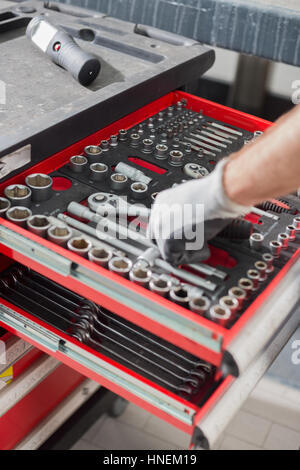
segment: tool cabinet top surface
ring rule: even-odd
[[[300,65],[300,43],[299,39],[300,11],[300,2],[296,0],[62,0],[63,3],[84,6],[123,19],[145,24],[183,35],[211,45],[222,47],[240,52],[294,65]]]

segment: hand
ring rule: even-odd
[[[199,180],[195,180],[184,183],[174,188],[159,193],[152,208],[148,228],[148,237],[155,240],[162,256],[166,260],[175,265],[194,263],[209,258],[209,250],[207,242],[219,233],[232,219],[250,212],[250,208],[235,203],[226,196],[223,186],[223,172],[228,159],[223,159],[210,175]]]

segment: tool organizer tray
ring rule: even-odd
[[[1,217],[0,232],[0,252],[22,267],[18,267],[28,278],[28,272],[40,279],[48,290],[51,283],[55,283],[54,293],[62,288],[95,304],[106,314],[134,330],[132,339],[139,337],[138,331],[148,338],[141,349],[135,350],[138,354],[154,340],[157,344],[152,351],[151,361],[158,363],[145,374],[145,357],[140,358],[133,364],[131,352],[124,353],[125,340],[111,353],[104,349],[112,345],[105,342],[94,345],[54,321],[49,312],[53,294],[48,302],[43,289],[36,286],[37,301],[43,308],[33,308],[30,291],[21,283],[14,293],[1,284],[0,322],[3,326],[83,374],[168,421],[192,435],[202,419],[219,400],[234,380],[233,376],[241,374],[269,342],[284,323],[298,300],[300,291],[299,230],[295,232],[295,237],[273,262],[273,269],[258,285],[229,324],[222,326],[205,314],[196,313],[187,306],[179,305],[131,281]],[[147,198],[138,200],[149,208],[154,200],[153,193],[192,178],[185,168],[188,163],[202,165],[191,171],[210,172],[219,159],[240,148],[258,133],[266,130],[270,123],[181,92],[172,92],[14,176],[0,185],[2,196],[7,185],[24,183],[27,176],[38,173],[49,174],[54,181],[51,196],[47,201],[29,204],[33,214],[52,216],[66,212],[69,202],[76,201],[86,208],[87,200],[96,191],[128,196],[131,203],[136,201],[131,192],[132,180],[120,191],[115,191],[109,182],[117,164],[123,162],[141,171],[152,180],[148,183]],[[282,201],[278,201],[264,214],[248,214],[245,228],[247,235],[231,236],[234,232],[223,233],[211,242],[212,257],[203,265],[208,271],[207,275],[180,266],[181,271],[192,273],[202,283],[207,280],[209,288],[204,285],[195,287],[214,305],[253,267],[269,249],[269,243],[293,223],[300,208],[300,200],[295,196],[288,196]],[[184,390],[175,390],[166,385],[166,372],[162,368],[164,359],[156,358],[163,344],[177,353],[206,365],[211,371],[204,383],[199,384],[193,397],[187,397]],[[107,164],[108,172],[104,181],[92,181],[88,167],[81,174],[70,170],[70,157],[83,155],[87,146],[97,146],[104,141],[108,142],[109,150],[101,153],[95,164]],[[265,235],[260,251],[253,250],[249,243],[249,223],[253,232],[261,233]],[[167,159],[156,158],[156,146],[162,143],[168,147]],[[219,130],[213,135],[223,138],[222,134],[237,136],[227,142],[217,139],[212,143],[211,128]],[[174,165],[170,157],[171,150],[182,153],[180,165]],[[134,147],[129,139],[132,134],[142,135],[141,143]],[[16,266],[12,265],[0,275],[5,280]],[[188,144],[191,133],[198,134],[190,149]],[[126,140],[121,140],[119,132],[122,128],[127,131]],[[144,139],[153,141],[150,152],[145,147]],[[178,118],[187,116],[187,125]],[[159,121],[162,116],[167,122]]]

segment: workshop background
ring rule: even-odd
[[[261,381],[222,437],[217,448],[226,450],[277,449],[300,449],[300,366],[294,366],[291,360],[293,342],[300,337],[300,327],[269,372]],[[212,68],[196,83],[192,85],[192,93],[211,100],[273,121],[293,106],[292,96],[299,87],[300,73],[299,67],[253,56],[242,55],[238,52],[215,46],[216,60]],[[206,7],[220,14],[220,22],[215,18],[215,25],[219,26],[219,31],[213,31],[210,27],[210,22],[201,21],[202,28],[208,28],[200,32],[200,40],[211,39],[208,43],[213,44],[213,34],[219,36],[219,43],[223,41],[226,32],[234,30],[238,15],[233,14],[231,10],[237,2],[190,1],[126,0],[68,0],[61,2],[96,10],[126,20],[145,23],[183,35],[193,30],[195,39],[199,39],[196,33],[198,26],[189,24],[188,20],[193,21],[193,13],[184,18],[184,9],[191,5],[200,9],[195,21],[200,21],[200,15],[207,12]],[[124,414],[116,419],[104,415],[92,426],[74,446],[73,449],[186,449],[189,444],[189,436],[132,404],[130,404]],[[282,12],[274,10],[274,16],[278,16],[293,44],[293,29],[289,29],[289,21],[300,22],[300,5],[298,1],[265,0],[257,3],[282,8]],[[254,25],[257,30],[257,37],[252,37],[248,30],[248,48],[256,42],[261,49],[271,47],[264,39],[263,30],[259,39],[259,28],[269,29],[271,21],[265,22],[252,10]],[[283,60],[283,56],[278,55],[273,59]],[[250,5],[248,0],[239,4]],[[222,11],[222,4],[229,9]],[[240,42],[236,39],[237,49]],[[271,51],[262,51],[267,55]]]

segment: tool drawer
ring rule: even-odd
[[[8,179],[1,183],[3,217],[0,226],[0,250],[10,261],[5,263],[0,278],[0,321],[7,329],[86,376],[191,434],[207,414],[234,382],[234,377],[243,373],[287,321],[300,294],[299,227],[300,200],[294,195],[266,203],[230,226],[211,242],[211,256],[205,263],[189,266],[171,267],[155,257],[149,261],[144,252],[154,249],[144,235],[146,215],[158,191],[193,178],[205,176],[213,169],[217,161],[259,137],[270,123],[182,92],[172,92],[148,105]],[[110,211],[121,209],[119,196],[127,196],[125,218],[116,225],[121,232],[130,226],[129,238],[114,237],[105,230],[105,222],[112,220]],[[136,258],[150,262],[134,270]]]

